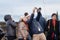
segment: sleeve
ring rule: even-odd
[[[10,21],[10,24],[12,27],[16,27],[17,25],[14,21]]]
[[[19,29],[23,37],[26,38],[26,36],[24,32],[24,28],[22,27],[24,27],[24,23],[21,22],[19,25],[20,28]]]
[[[27,21],[27,23],[31,23],[34,17],[34,14],[31,14],[30,20]]]
[[[47,22],[44,18],[44,27],[45,25],[44,29],[45,31],[45,29]]]
[[[59,34],[60,32],[60,20],[59,23],[59,29],[58,27],[59,30]]]
[[[45,31],[48,31],[49,19],[46,24]]]
[[[40,11],[37,15],[36,20],[39,21],[40,17]]]
[[[22,22],[18,25],[20,26],[20,30],[22,30],[24,26],[24,24]]]

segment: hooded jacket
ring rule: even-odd
[[[40,17],[38,16],[40,16],[39,12],[36,18],[34,18],[34,14],[31,14],[31,16],[30,20],[27,21],[28,25],[29,23],[30,33],[31,35],[36,34],[44,33],[43,32],[43,30],[39,22],[38,22]]]
[[[39,22],[42,27],[44,31],[46,26],[46,21],[44,17],[42,16],[41,12],[37,12],[40,14],[39,18],[40,16],[39,21]]]
[[[9,15],[5,15],[4,20],[5,18],[6,24],[6,36],[16,36],[16,26],[17,26],[15,22],[12,20],[11,21],[11,16]]]

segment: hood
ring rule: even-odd
[[[7,21],[12,19],[11,16],[12,15],[5,15],[4,18],[5,21]]]

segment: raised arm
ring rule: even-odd
[[[34,14],[32,13],[29,20],[28,19],[27,23],[31,23],[34,17]]]
[[[34,7],[33,12],[30,17],[30,18],[31,19],[26,22],[31,23],[34,17],[35,10],[36,8],[35,9]]]
[[[17,25],[14,21],[10,21],[10,24],[12,27],[16,27]]]
[[[41,14],[41,12],[38,12],[37,15],[36,20],[39,21]]]

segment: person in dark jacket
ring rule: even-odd
[[[60,20],[59,22],[59,40],[60,40]]]
[[[59,33],[59,21],[57,20],[57,16],[54,12],[52,15],[52,19],[48,20],[47,23],[46,27],[46,31],[48,31],[47,38],[47,40],[60,40],[58,39]]]
[[[14,40],[16,37],[16,26],[17,26],[15,22],[12,20],[11,15],[6,15],[5,14],[4,19],[6,22],[6,36],[8,40]]]
[[[39,12],[36,18],[34,18],[35,9],[36,9],[38,8],[34,8],[33,12],[30,17],[29,19],[27,16],[28,21],[27,19],[28,26],[29,24],[30,31],[33,37],[33,40],[46,40],[46,38],[44,34],[43,30],[39,22],[38,21],[40,14]]]
[[[38,20],[43,29],[44,31],[46,26],[46,21],[44,17],[42,16],[41,12],[41,8],[38,8],[37,13],[41,14],[40,15]]]
[[[0,26],[0,40],[2,39],[5,34],[2,28]]]

